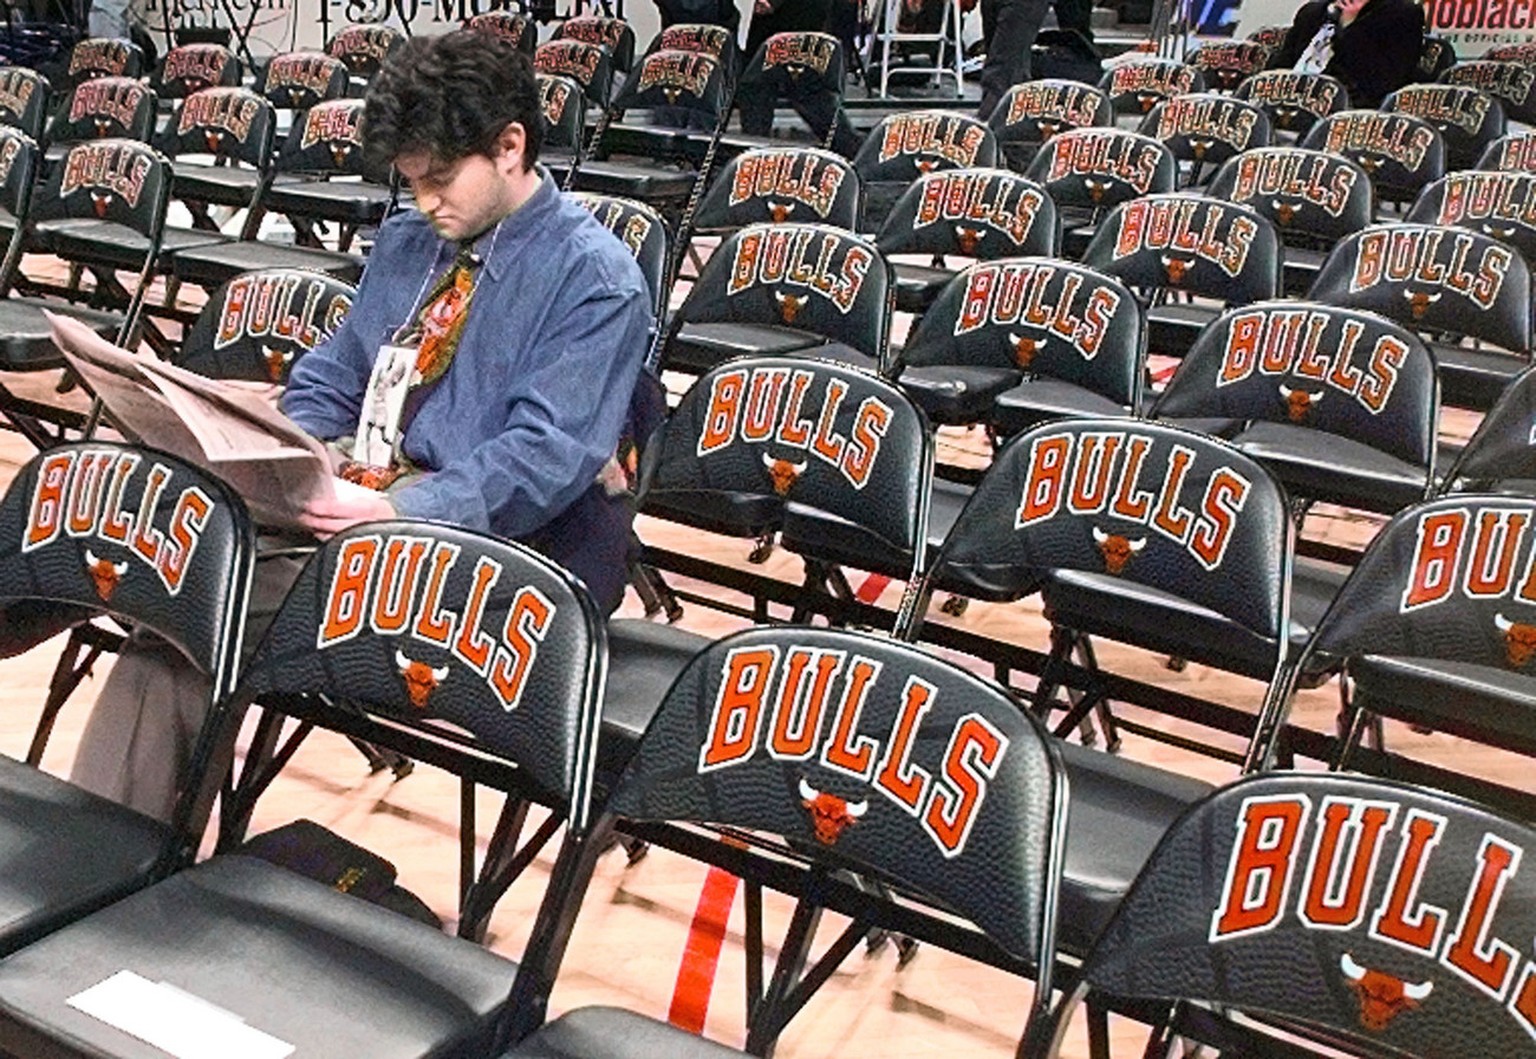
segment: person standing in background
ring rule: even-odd
[[[1415,80],[1417,63],[1423,47],[1424,19],[1422,7],[1408,0],[1313,0],[1299,9],[1285,39],[1269,63],[1271,67],[1335,76],[1348,90],[1352,107],[1377,108],[1385,96]]]

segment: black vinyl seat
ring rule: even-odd
[[[1113,127],[1114,113],[1107,94],[1100,88],[1072,80],[1041,78],[1012,86],[987,121],[997,139],[1001,156],[1009,168],[1023,173],[1042,146],[1058,133],[1084,127]]]
[[[1234,98],[1254,103],[1266,111],[1276,132],[1289,133],[1299,138],[1304,136],[1316,122],[1349,107],[1348,92],[1339,80],[1323,74],[1303,73],[1291,70],[1267,70],[1252,75],[1243,80],[1233,92]]]
[[[163,453],[100,441],[52,447],[25,464],[0,504],[7,545],[0,557],[0,602],[7,606],[44,601],[63,609],[77,608],[80,621],[106,612],[159,634],[186,655],[189,665],[210,678],[208,705],[213,712],[233,683],[254,555],[254,532],[241,500],[214,478]],[[220,777],[210,775],[211,731],[204,729],[178,781],[174,811],[167,822],[157,821],[9,757],[0,762],[0,950],[9,954],[191,863]],[[148,492],[149,529],[169,537],[171,525],[199,501],[205,514],[185,566],[161,575],[124,541],[64,530],[65,512],[77,492],[89,499],[93,484],[111,474],[125,483],[121,503],[135,510]],[[27,531],[34,502],[48,479],[62,489],[56,515]]]
[[[915,181],[929,174],[952,170],[996,167],[1000,163],[997,142],[991,128],[973,117],[959,112],[933,109],[906,111],[886,116],[864,140],[852,161],[863,191],[862,213],[858,231],[877,232]]]
[[[0,123],[16,128],[33,140],[41,142],[45,123],[51,113],[50,100],[52,89],[48,79],[34,70],[21,66],[0,66]]]
[[[1445,175],[1447,168],[1447,149],[1445,140],[1434,125],[1410,113],[1353,109],[1336,112],[1317,121],[1301,139],[1300,147],[1341,156],[1359,165],[1370,177],[1378,203],[1410,204],[1425,187]]]
[[[587,98],[580,85],[571,78],[538,72],[535,76],[540,94],[540,105],[545,118],[544,139],[540,148],[539,160],[561,184],[574,161],[585,149]]]
[[[1519,495],[1536,495],[1536,449],[1530,442],[1536,427],[1536,367],[1523,373],[1508,385],[1498,401],[1483,418],[1476,431],[1452,462],[1448,462],[1439,491],[1507,492]]]
[[[494,10],[470,15],[464,22],[463,28],[500,38],[531,58],[538,44],[538,29],[536,21],[528,15],[502,10]]]
[[[1283,292],[1289,296],[1299,296],[1309,290],[1330,249],[1341,240],[1369,225],[1374,215],[1374,199],[1369,176],[1358,165],[1341,156],[1294,147],[1270,147],[1250,150],[1228,161],[1213,178],[1206,192],[1212,196],[1244,205],[1270,220],[1283,241]]]
[[[1445,403],[1482,412],[1490,408],[1513,378],[1529,367],[1536,336],[1532,329],[1531,274],[1524,258],[1509,244],[1466,227],[1405,223],[1370,227],[1341,241],[1331,253],[1308,296],[1317,301],[1372,310],[1430,338]],[[1405,253],[1426,264],[1420,268],[1402,268]],[[1373,255],[1384,251],[1393,259],[1376,269]]]
[[[169,49],[152,74],[150,84],[162,106],[169,101],[183,100],[196,92],[215,87],[239,87],[243,82],[243,66],[238,58],[228,47],[210,42],[176,44]]]
[[[1487,146],[1474,171],[1496,171],[1513,173],[1536,172],[1536,129],[1507,133]]]
[[[769,35],[753,55],[747,57],[736,88],[735,102],[740,114],[740,132],[726,131],[718,141],[718,149],[726,158],[752,148],[782,145],[785,140],[815,144],[851,159],[859,149],[862,135],[854,129],[845,108],[846,60],[842,38],[828,31],[788,31]],[[736,56],[733,34],[721,51],[733,63]],[[690,136],[696,150],[702,149],[702,133]]]
[[[1504,135],[1507,123],[1505,109],[1493,94],[1465,84],[1411,84],[1389,94],[1382,103],[1382,112],[1411,114],[1427,120],[1442,136],[1446,151],[1447,170],[1465,169],[1475,165],[1488,145]]]
[[[1160,141],[1122,129],[1089,127],[1065,131],[1051,138],[1036,154],[1025,175],[1046,189],[1063,217],[1063,255],[1070,260],[1080,260],[1105,212],[1126,201],[1146,195],[1173,192],[1177,179],[1177,163],[1170,149]]]
[[[127,38],[88,37],[78,40],[71,48],[65,75],[66,87],[70,87],[91,79],[103,77],[120,77],[138,79],[145,73],[143,50]]]
[[[99,1055],[142,1056],[144,1045],[103,1020],[83,1019],[68,999],[122,969],[164,983],[231,1013],[258,1031],[313,1055],[339,1047],[359,1055],[405,1057],[485,1054],[517,1033],[513,1020],[538,1024],[565,942],[557,924],[515,964],[478,946],[495,902],[517,874],[503,864],[548,842],[554,826],[520,843],[521,822],[532,805],[547,807],[566,829],[545,894],[540,920],[586,884],[592,765],[605,667],[602,619],[575,579],[529,549],[435,523],[373,522],[332,538],[305,566],[216,721],[216,743],[227,757],[249,706],[262,710],[249,755],[221,800],[218,852],[207,861],[55,933],[0,969],[0,1038],[24,1053],[65,1043]],[[485,784],[508,795],[484,866],[463,882],[457,938],[240,851],[253,804],[273,778],[267,760],[284,761],[313,725],[336,730],[431,761],[472,784]],[[412,621],[377,617],[393,603],[384,597],[346,613],[328,598],[342,570],[375,563],[398,578],[425,578],[428,565],[440,571],[442,598],[478,599],[483,630],[519,629],[520,635],[483,638],[484,664],[414,638]],[[304,721],[282,747],[276,740],[286,716]],[[471,824],[460,848],[475,848]]]
[[[1233,93],[1243,82],[1265,70],[1269,61],[1271,50],[1269,46],[1250,40],[1215,41],[1203,44],[1189,56],[1189,63],[1200,70],[1209,88],[1222,93]]]
[[[1147,115],[1158,102],[1180,95],[1205,91],[1207,86],[1204,74],[1198,67],[1170,59],[1139,57],[1116,65],[1105,72],[1098,87],[1108,95],[1112,107],[1117,115]]]
[[[327,274],[295,269],[265,269],[242,274],[221,285],[210,296],[173,359],[177,365],[211,378],[240,379],[284,385],[296,361],[331,336],[351,309],[356,288]]]
[[[1418,337],[1384,317],[1366,311],[1304,302],[1275,301],[1229,310],[1206,330],[1166,387],[1152,412],[1156,418],[1220,418],[1233,423],[1231,442],[1275,473],[1296,501],[1323,501],[1388,515],[1422,498],[1434,481],[1439,402],[1434,360]]]
[[[1476,60],[1460,60],[1440,74],[1439,81],[1444,84],[1468,86],[1485,91],[1497,100],[1503,108],[1507,120],[1529,126],[1536,120],[1536,100],[1531,91],[1536,79],[1525,62],[1484,58]]]
[[[156,94],[136,78],[123,76],[103,76],[80,82],[68,90],[58,101],[46,131],[47,148],[42,159],[43,175],[48,176],[58,166],[71,146],[84,141],[114,138],[150,142],[154,134],[157,109]]]
[[[1138,131],[1167,145],[1182,168],[1188,168],[1188,177],[1182,182],[1187,188],[1203,184],[1229,159],[1245,151],[1269,146],[1273,135],[1269,115],[1261,107],[1218,92],[1204,92],[1176,96],[1158,103],[1144,118]]]

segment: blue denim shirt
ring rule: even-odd
[[[398,514],[447,522],[530,542],[585,580],[600,604],[612,607],[621,593],[629,519],[593,482],[617,444],[646,347],[651,311],[645,280],[627,249],[585,209],[562,196],[547,172],[533,197],[475,244],[484,261],[455,358],[448,372],[422,399],[401,440],[404,454],[428,474],[390,494]],[[406,210],[382,226],[350,314],[329,341],[297,361],[281,405],[285,413],[317,438],[332,440],[354,433],[376,352],[411,317],[425,289],[450,264],[457,246],[438,237],[422,214]]]

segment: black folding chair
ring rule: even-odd
[[[1169,832],[1082,968],[1081,976],[1053,1011],[1054,1034],[1023,1054],[1029,1059],[1057,1057],[1074,1009],[1083,997],[1133,998],[1150,1007],[1154,1030],[1145,1055],[1179,1047],[1218,1049],[1221,1055],[1401,1057],[1464,1054],[1470,1039],[1479,1055],[1520,1056],[1531,1054],[1536,987],[1527,953],[1535,923],[1531,877],[1520,863],[1536,832],[1475,803],[1398,782],[1325,774],[1278,773],[1234,782],[1198,804]]]
[[[834,359],[879,372],[887,367],[894,286],[890,266],[873,242],[823,224],[754,224],[730,234],[713,253],[669,323],[660,348],[662,368],[699,374],[737,355],[799,353]]]
[[[182,367],[213,378],[240,379],[284,385],[297,359],[330,337],[349,312],[355,296],[355,287],[323,273],[281,268],[244,273],[214,290],[173,360]]]
[[[1436,128],[1425,120],[1406,113],[1385,113],[1367,110],[1346,110],[1317,121],[1301,141],[1301,147],[1339,155],[1356,163],[1369,174],[1378,202],[1398,204],[1414,201],[1423,188],[1444,175],[1447,167],[1445,142]]]
[[[1309,295],[1312,300],[1367,309],[1384,315],[1413,330],[1435,336],[1431,343],[1446,404],[1485,412],[1511,379],[1531,364],[1533,342],[1530,269],[1511,245],[1470,229],[1418,224],[1375,225],[1342,241],[1328,257]]]
[[[73,614],[81,621],[104,613],[161,637],[209,680],[209,718],[179,779],[171,821],[157,821],[9,757],[0,757],[0,816],[8,833],[0,891],[0,949],[9,954],[192,863],[229,757],[216,754],[214,721],[235,681],[253,563],[254,532],[241,499],[208,473],[157,451],[97,441],[59,446],[36,456],[20,470],[0,505],[0,602],[6,609],[40,605]]]
[[[864,194],[860,231],[872,232],[878,229],[900,198],[914,181],[933,172],[975,168],[992,168],[998,164],[998,146],[990,127],[971,116],[954,111],[916,110],[887,115],[866,138],[852,161]]]
[[[1234,98],[1256,104],[1269,115],[1274,131],[1304,136],[1316,122],[1349,107],[1348,93],[1340,82],[1330,76],[1283,70],[1272,70],[1254,74],[1241,82],[1233,92]]]
[[[724,235],[753,223],[820,223],[851,232],[857,229],[861,188],[858,175],[847,160],[828,150],[807,146],[785,145],[750,149],[730,158],[702,196],[693,218],[695,235]]]
[[[1536,171],[1477,171],[1454,172],[1426,187],[1404,218],[1413,223],[1447,225],[1471,230],[1514,247],[1525,260],[1528,268],[1536,258],[1536,216],[1527,216],[1527,203],[1536,202]],[[1491,152],[1498,145],[1490,145]]]
[[[146,1045],[123,1029],[75,1009],[69,998],[124,969],[199,998],[305,1054],[334,1054],[338,1048],[378,1057],[486,1054],[501,1044],[511,1012],[537,1022],[564,945],[565,931],[545,929],[519,966],[472,943],[505,885],[562,826],[566,829],[540,915],[547,918],[591,869],[587,846],[593,743],[605,666],[601,618],[571,575],[526,548],[433,523],[394,521],[367,524],[334,537],[307,563],[221,715],[219,747],[228,747],[249,704],[265,710],[237,783],[221,803],[221,852],[30,947],[0,970],[0,1046],[21,1054],[142,1055]],[[467,786],[489,785],[508,794],[482,869],[464,880],[458,939],[234,848],[252,801],[314,726],[338,730],[450,770]],[[466,806],[463,856],[473,865],[474,818]],[[550,812],[518,849],[532,805]],[[301,721],[289,739],[276,746],[277,726],[285,715]],[[450,620],[437,607],[455,600]]]
[[[570,78],[580,84],[591,102],[601,110],[606,110],[612,97],[613,71],[611,56],[603,46],[572,39],[560,41],[552,40],[539,45],[532,54],[535,72]]]
[[[352,79],[366,85],[400,46],[404,44],[406,37],[401,31],[384,24],[354,24],[343,27],[327,44],[324,50],[327,54],[342,61],[346,66]]]
[[[1010,168],[1023,173],[1043,145],[1060,132],[1088,127],[1110,127],[1114,125],[1114,112],[1107,95],[1102,89],[1075,81],[1059,79],[1041,79],[1014,85],[999,103],[987,121],[998,141],[1000,153]]]
[[[1246,39],[1266,46],[1271,48],[1275,48],[1282,44],[1289,31],[1289,25],[1271,25],[1258,28],[1251,32]]]
[[[1146,195],[1120,204],[1101,225],[1082,257],[1084,265],[1118,279],[1140,295],[1148,306],[1148,353],[1182,357],[1221,309],[1187,300],[1196,297],[1233,306],[1278,296],[1281,288],[1283,262],[1277,230],[1264,216],[1244,206],[1187,193]],[[1185,302],[1170,300],[1183,294]]]
[[[1061,224],[1054,200],[1037,184],[1006,169],[976,167],[927,173],[917,178],[887,212],[876,236],[876,244],[886,256],[919,255],[928,259],[927,263],[895,261],[896,310],[920,314],[926,311],[957,272],[948,266],[950,257],[983,261],[1020,256],[1057,256],[1061,246]]]
[[[598,15],[579,15],[557,23],[552,40],[576,40],[607,47],[615,72],[626,74],[632,69],[635,57],[636,41],[634,30],[624,18]]]
[[[1204,75],[1197,67],[1169,59],[1153,58],[1136,58],[1116,65],[1103,75],[1098,87],[1107,92],[1116,115],[1146,115],[1155,104],[1178,95],[1204,91],[1206,87]]]
[[[768,1055],[785,1027],[873,929],[890,929],[1036,980],[1027,1026],[1037,1026],[1056,979],[1055,921],[1068,790],[1058,754],[1041,728],[995,686],[915,648],[864,634],[817,628],[783,627],[750,630],[709,645],[674,683],[606,808],[617,827],[743,876],[747,894],[748,1052]],[[677,1057],[721,1059],[742,1054],[633,1012],[587,1006],[560,1016],[508,1053],[510,1057]],[[797,904],[771,975],[766,974],[761,914],[764,889],[793,895]],[[813,960],[813,947],[827,911],[851,920]],[[712,829],[724,828],[733,841],[721,842]]]
[[[1197,186],[1227,160],[1248,149],[1267,147],[1273,135],[1268,114],[1256,105],[1214,92],[1178,96],[1159,102],[1144,119],[1138,131],[1166,144],[1182,167],[1189,168],[1185,186]]]
[[[1082,128],[1060,133],[1045,144],[1031,162],[1026,175],[1044,187],[1060,209],[1063,220],[1063,254],[1073,260],[1080,259],[1105,211],[1125,201],[1145,195],[1173,191],[1177,181],[1177,163],[1168,147],[1157,140],[1121,129],[1107,128]]]
[[[846,158],[854,158],[862,140],[852,127],[844,106],[845,56],[842,41],[830,32],[785,32],[771,35],[748,60],[737,85],[736,103],[740,110],[741,133],[721,136],[721,148],[728,156],[747,148],[771,146],[782,136],[809,137],[816,143]],[[780,106],[788,106],[802,124],[784,125],[776,116]],[[729,48],[726,55],[734,55],[734,48]]]
[[[213,43],[178,44],[170,49],[151,78],[151,86],[160,100],[184,99],[199,91],[214,87],[238,87],[242,82],[243,71],[240,61],[229,48]]]
[[[1419,61],[1416,68],[1416,75],[1420,83],[1432,82],[1457,61],[1457,57],[1453,43],[1443,35],[1426,33],[1423,40]]]
[[[1439,401],[1434,359],[1414,334],[1384,317],[1363,310],[1303,302],[1277,301],[1230,309],[1202,333],[1152,410],[1154,417],[1199,418],[1221,423],[1235,445],[1274,472],[1297,503],[1321,501],[1388,515],[1422,498],[1434,482]]]
[[[136,79],[144,73],[143,52],[137,45],[126,39],[92,37],[79,40],[71,49],[65,80],[69,88],[96,77],[121,77]]]
[[[1473,435],[1442,477],[1441,492],[1509,492],[1518,495],[1536,495],[1536,446],[1531,443],[1536,434],[1536,367],[1524,372],[1509,383],[1496,403],[1483,418]]]
[[[58,101],[46,131],[47,151],[44,158],[45,174],[52,171],[71,145],[85,141],[109,138],[128,139],[148,143],[154,134],[157,109],[156,95],[136,78],[103,76],[81,82],[70,89]]]
[[[540,146],[539,161],[554,173],[567,174],[585,147],[586,129],[586,98],[580,85],[570,78],[542,73],[535,73],[542,111],[545,119],[544,138]]]
[[[1382,104],[1382,111],[1411,114],[1427,120],[1444,138],[1448,169],[1470,168],[1475,165],[1488,144],[1504,135],[1506,128],[1505,109],[1494,95],[1466,85],[1440,85],[1414,84],[1390,93]]]
[[[1343,157],[1296,147],[1253,148],[1229,161],[1214,176],[1206,191],[1210,196],[1245,205],[1273,223],[1282,239],[1283,272],[1282,289],[1286,295],[1303,295],[1311,286],[1328,253],[1336,243],[1370,224],[1374,215],[1374,197],[1369,176],[1359,166]]]
[[[1218,92],[1231,93],[1248,78],[1265,70],[1270,58],[1271,47],[1251,40],[1243,41],[1219,41],[1203,44],[1188,57],[1189,63],[1201,71],[1208,86]]]
[[[1489,144],[1476,166],[1476,170],[1494,170],[1506,172],[1536,172],[1536,131],[1508,133]]]
[[[47,79],[41,74],[23,67],[7,66],[0,68],[0,122],[22,131],[33,140],[41,141],[45,122],[51,112],[50,102],[51,88]]]
[[[1536,98],[1532,98],[1532,88],[1536,83],[1536,74],[1525,63],[1484,59],[1476,61],[1461,61],[1445,70],[1439,77],[1440,83],[1467,86],[1479,89],[1499,100],[1509,120],[1529,124],[1536,120]]]
[[[275,118],[274,106],[260,94],[238,87],[202,89],[188,96],[173,116],[172,123],[161,140],[161,147],[174,163],[172,197],[186,205],[198,230],[217,232],[220,227],[208,212],[208,206],[223,206],[242,211],[256,208],[271,171]],[[167,241],[172,254],[178,248]]]
[[[261,93],[278,109],[293,112],[302,112],[321,102],[343,98],[348,90],[348,75],[346,65],[340,60],[319,52],[298,52],[276,54],[261,69],[254,88]]]

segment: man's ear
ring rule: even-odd
[[[528,169],[525,153],[526,147],[526,131],[521,123],[516,121],[508,123],[498,135],[495,144],[498,163],[506,163],[510,168],[503,169],[510,174],[519,173]]]

